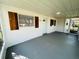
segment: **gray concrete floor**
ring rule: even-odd
[[[6,59],[13,59],[12,54],[12,52],[14,52],[18,55],[21,55],[29,58],[30,59],[79,59],[79,41],[77,40],[76,40],[75,36],[71,35],[69,35],[62,33],[56,32],[54,33],[53,33],[39,37],[29,41],[16,45],[11,47],[7,49],[6,55]]]

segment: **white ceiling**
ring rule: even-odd
[[[0,3],[3,3],[4,4],[13,6],[21,8],[32,11],[42,14],[49,16],[58,17],[74,17],[79,16],[79,0],[0,0]],[[61,12],[61,14],[60,15],[56,15],[57,12]]]

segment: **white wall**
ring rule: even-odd
[[[57,20],[57,24],[56,31],[63,32],[64,32],[65,23],[65,19],[64,18],[60,18],[58,19]]]
[[[3,35],[3,44],[2,48],[0,52],[0,59],[5,59],[6,50],[7,48],[5,42],[6,39],[4,38],[6,38],[5,33],[4,29],[5,31],[4,26],[2,23],[2,19],[3,21],[2,16],[2,9],[0,8],[0,23]],[[3,6],[0,5],[1,8]]]
[[[47,22],[48,22],[47,25],[48,23],[47,28],[48,26],[47,31],[47,33],[51,33],[56,31],[57,24],[55,27],[54,25],[50,26],[50,21],[51,17]],[[57,19],[53,18],[51,19],[53,19],[57,21]],[[56,23],[57,23],[57,22],[56,21]]]
[[[42,20],[46,18],[47,24],[47,33],[50,33],[55,31],[55,27],[53,25],[51,28],[49,22],[50,24],[50,18],[52,18],[52,17],[41,15],[40,14],[29,11],[19,8],[12,7],[3,5],[2,8],[2,10],[3,22],[6,35],[6,41],[5,39],[6,43],[6,46],[9,47],[16,44],[26,41],[31,39],[42,35],[43,33],[42,29],[43,21]],[[28,15],[35,16],[39,16],[40,20],[39,23],[40,21],[40,25],[39,26],[41,27],[37,28],[33,27],[35,26],[31,27],[20,27],[19,30],[17,30],[11,31],[10,28],[9,24],[8,11],[11,11],[16,12],[20,14]]]
[[[56,31],[56,26],[53,25],[53,26],[50,26],[50,19],[54,19],[54,20],[57,20],[55,18],[51,18],[51,17],[44,17],[45,20],[45,22],[41,22],[41,27],[42,27],[42,33],[51,33]],[[43,26],[45,26],[46,23],[46,27],[45,28]],[[44,20],[42,19],[42,21]],[[48,31],[46,32],[46,31]],[[46,28],[47,28],[47,29]],[[46,30],[45,29],[46,29]]]

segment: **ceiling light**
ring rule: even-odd
[[[55,13],[58,15],[62,13],[60,12]]]

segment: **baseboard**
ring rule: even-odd
[[[54,31],[56,32],[65,33],[62,31]]]

